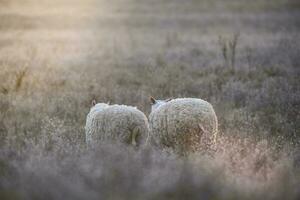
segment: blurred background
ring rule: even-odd
[[[18,160],[26,155],[34,158],[26,159],[26,166],[39,166],[41,170],[50,163],[46,161],[36,165],[36,153],[28,153],[28,148],[34,147],[43,159],[48,154],[55,161],[65,157],[53,150],[57,148],[66,153],[68,158],[74,158],[67,167],[59,165],[58,169],[69,169],[84,147],[85,143],[84,127],[86,115],[89,111],[92,99],[113,104],[126,104],[136,106],[148,115],[150,111],[149,96],[153,96],[159,99],[183,97],[201,98],[212,103],[218,116],[220,133],[219,145],[223,153],[218,158],[228,156],[225,166],[240,175],[239,169],[251,169],[250,177],[256,173],[257,165],[273,169],[275,160],[280,166],[287,163],[279,158],[283,151],[286,158],[291,158],[291,164],[287,166],[299,166],[289,170],[293,177],[299,177],[300,105],[300,1],[292,0],[110,0],[0,0],[0,148],[3,155],[0,159],[0,197],[11,198],[24,197],[16,185],[28,181],[29,171]],[[44,195],[55,199],[80,197],[74,188],[64,188],[65,196],[56,196],[56,190],[45,190],[51,186],[41,184],[45,173],[36,170],[36,180],[46,192],[35,193],[27,188],[27,198],[43,199]],[[162,187],[158,196],[150,196],[145,198],[182,199],[181,194],[192,194],[200,188],[186,190],[180,186],[185,182],[189,182],[190,178],[188,173],[187,178],[174,185]],[[294,184],[299,182],[292,181],[287,183],[282,181],[291,191],[282,189],[282,193],[269,198],[286,198],[285,194],[291,194],[291,199],[296,198],[293,194],[299,190]],[[81,174],[87,181],[86,187],[100,183],[79,167],[75,172]],[[230,199],[247,198],[238,196],[242,190],[235,188],[236,196],[222,196]],[[193,170],[180,163],[178,168],[183,170],[184,175]],[[172,190],[179,191],[177,196],[163,196]],[[157,169],[149,167],[154,173],[164,173],[162,168]],[[58,176],[71,181],[64,171]],[[13,179],[8,175],[11,170],[14,178],[18,183],[7,181]],[[254,154],[259,152],[258,157],[250,158],[244,155]],[[240,156],[234,161],[227,163],[234,155]],[[113,190],[108,186],[116,182],[104,182],[108,184],[106,191]],[[168,159],[166,166],[173,166],[173,161]],[[24,167],[14,169],[12,162]],[[88,191],[77,185],[83,195]],[[90,155],[94,158],[107,153],[103,153]],[[138,176],[134,183],[140,185],[141,181]],[[61,179],[51,175],[54,180],[61,183]],[[104,196],[108,199],[119,199],[118,197]],[[119,153],[112,153],[112,158],[118,157]],[[97,191],[91,198],[99,198]],[[191,188],[199,183],[191,182]],[[166,160],[158,156],[161,163]],[[135,169],[141,167],[128,165]],[[120,168],[121,173],[128,173]],[[272,156],[266,153],[272,151]],[[120,188],[129,183],[125,182]],[[127,199],[134,199],[132,195]]]

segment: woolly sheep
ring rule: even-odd
[[[140,111],[136,108],[131,106],[121,105],[111,105],[103,103],[97,103],[93,100],[93,105],[88,115],[87,116],[85,129],[87,146],[90,147],[97,143],[105,141],[116,141],[127,144],[130,144],[134,146],[138,146],[143,145],[148,137],[148,131],[149,127],[147,117]]]
[[[149,138],[151,144],[162,149],[171,150],[176,153],[181,155],[185,155],[188,153],[198,151],[209,148],[215,143],[218,130],[218,124],[216,115],[211,104],[201,99],[191,98],[179,98],[171,100],[157,100],[151,97],[152,108],[149,117],[150,134]]]

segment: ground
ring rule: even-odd
[[[258,194],[257,198],[282,198],[289,193],[291,200],[297,196],[296,181],[286,177],[299,177],[300,111],[300,82],[299,78],[300,54],[300,3],[295,0],[255,0],[251,1],[241,0],[214,1],[198,0],[114,0],[110,1],[100,0],[39,0],[0,0],[0,140],[2,156],[0,160],[0,196],[32,199],[32,194],[39,198],[48,193],[57,199],[56,184],[72,183],[72,177],[64,169],[71,169],[77,157],[85,151],[84,130],[85,119],[94,98],[99,102],[135,105],[148,116],[150,109],[149,95],[157,98],[196,97],[209,101],[214,107],[219,120],[220,131],[217,150],[212,160],[207,161],[202,156],[196,158],[211,163],[198,169],[198,163],[192,161],[186,166],[182,161],[151,152],[149,157],[150,167],[144,170],[148,175],[133,175],[140,167],[139,160],[149,153],[142,151],[132,157],[117,149],[112,153],[104,150],[95,152],[84,152],[88,156],[80,159],[74,171],[80,184],[63,188],[66,198],[81,198],[75,187],[83,194],[92,193],[91,198],[98,198],[100,193],[108,198],[120,199],[127,185],[133,186],[143,184],[155,187],[150,178],[165,179],[169,176],[177,177],[165,168],[173,167],[183,173],[168,184],[159,185],[157,189],[145,194],[145,198],[180,199],[185,194],[196,198],[195,191],[211,191],[216,199],[222,196],[229,199],[251,198],[243,195],[244,190],[250,191],[255,181],[248,177],[263,177],[254,180],[264,185],[271,180],[276,183]],[[128,157],[121,164],[133,168],[127,175],[135,177],[131,183],[116,178],[114,173],[126,174],[123,168],[115,167],[117,157],[124,154]],[[23,181],[27,183],[32,166],[36,166],[35,174],[36,182],[40,183],[40,193],[29,188],[27,193],[21,190]],[[223,191],[214,191],[220,183],[224,187],[221,177],[248,185],[241,189],[234,184]],[[120,190],[116,189],[116,197],[104,194],[97,190],[102,184],[110,191],[115,183],[119,183]],[[225,166],[224,174],[213,176],[206,170],[210,164],[219,170],[218,166]],[[109,176],[93,176],[97,171],[110,170]],[[94,158],[111,156],[106,165]],[[192,178],[195,174],[211,184],[206,185]],[[86,171],[84,159],[91,163],[91,172]],[[142,196],[131,194],[123,198],[134,199]],[[44,170],[50,159],[53,170]],[[50,177],[49,185],[42,181],[44,177]],[[267,192],[275,188],[277,192],[272,196]],[[61,159],[65,161],[65,165],[57,162]],[[128,164],[132,159],[138,164]],[[46,191],[50,184],[53,190]],[[38,165],[35,160],[42,157]],[[289,171],[281,170],[282,165]],[[14,183],[11,177],[17,176]]]

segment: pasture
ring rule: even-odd
[[[300,22],[300,3],[296,0],[210,0],[110,0],[0,0],[0,199],[298,199],[300,195]],[[201,98],[213,104],[219,123],[219,134],[214,152],[192,155],[184,159],[151,149],[134,150],[130,148],[108,144],[92,151],[86,149],[84,128],[86,116],[90,109],[92,100],[136,106],[148,116],[151,108],[149,95],[159,99],[186,97]]]

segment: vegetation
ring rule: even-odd
[[[7,199],[263,199],[299,199],[300,159],[299,153],[300,133],[300,3],[296,0],[255,0],[251,1],[241,0],[214,1],[198,0],[138,0],[85,0],[55,0],[51,1],[23,0],[0,1],[0,199]],[[134,150],[129,148],[108,144],[93,150],[85,150],[84,124],[92,100],[136,106],[148,115],[150,111],[149,95],[160,99],[172,97],[197,97],[208,101],[214,106],[219,122],[220,137],[214,151],[190,156],[184,159],[151,149]]]

